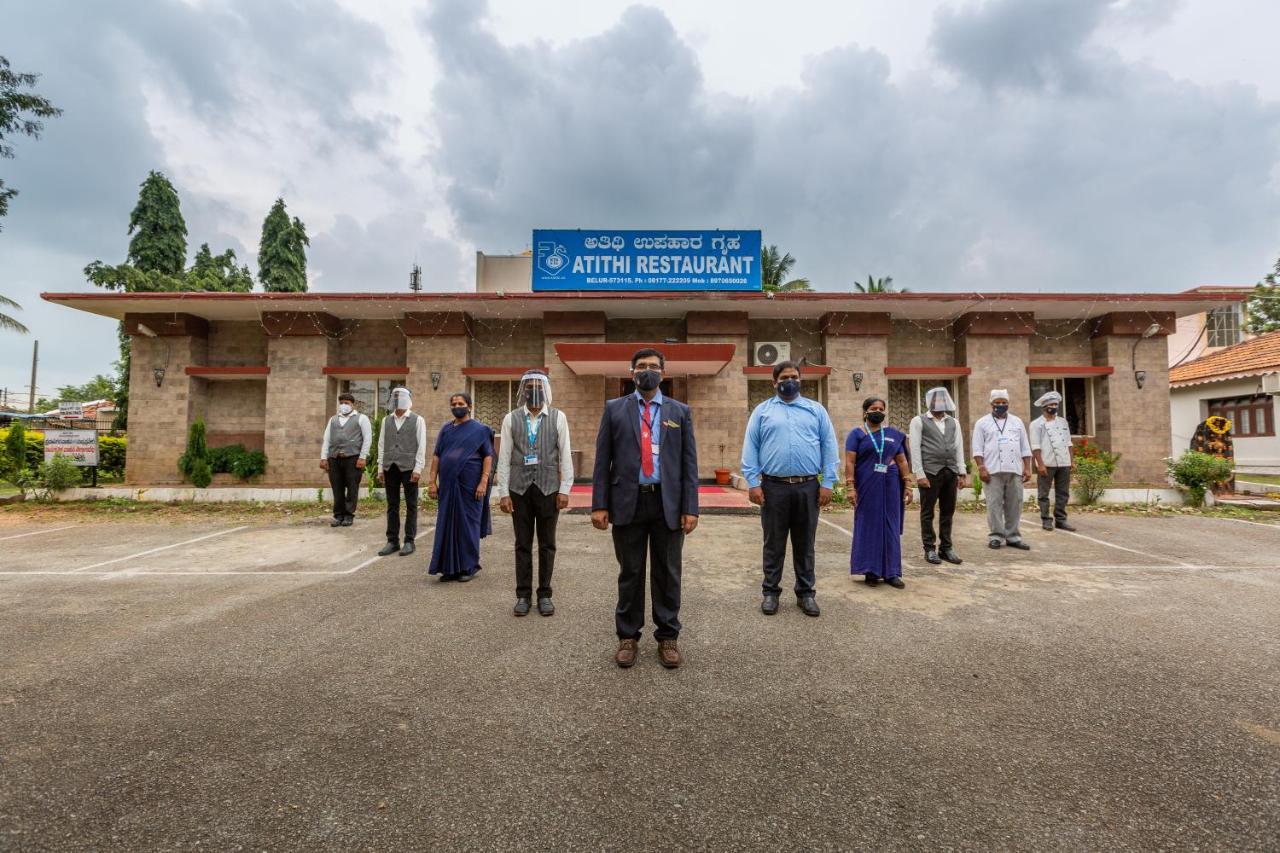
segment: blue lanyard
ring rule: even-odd
[[[878,464],[884,464],[883,459],[886,443],[882,428],[872,432],[867,425],[866,430],[868,435],[878,456]],[[877,433],[880,437],[880,442],[875,441]]]
[[[540,427],[540,422],[541,414],[536,418],[531,418],[526,414],[526,426],[528,446],[531,453],[536,443],[538,434]]]

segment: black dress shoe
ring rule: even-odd
[[[1024,551],[1030,551],[1032,546],[1020,540],[1015,542],[1011,541],[1007,543],[1008,547],[1009,547]]]
[[[942,561],[937,550],[933,549],[927,549],[925,553],[925,558],[928,563],[935,565],[939,565]]]
[[[761,604],[761,610],[764,615],[774,615],[778,612],[779,606],[779,597],[774,594],[765,594]]]
[[[474,575],[468,574],[461,574],[456,577],[457,582],[463,582],[463,583],[471,581]]]
[[[520,597],[517,600],[513,609],[514,616],[521,617],[527,615],[530,611],[530,602],[528,598]]]
[[[1070,524],[1066,522],[1059,522],[1056,524],[1057,530],[1058,529],[1070,532],[1074,532],[1076,528]]]
[[[1042,526],[1044,530],[1051,531],[1054,529],[1054,524],[1051,520],[1043,519],[1042,522]]]
[[[998,539],[990,539],[988,544],[990,548],[994,550],[1003,547],[1003,543]]]
[[[547,617],[552,616],[555,612],[555,607],[550,597],[539,597],[537,606],[540,615]]]
[[[798,606],[807,616],[816,617],[820,616],[820,609],[817,603],[814,595],[807,595],[798,599]]]
[[[947,549],[941,553],[941,558],[949,563],[960,565],[964,562],[955,552],[953,549]]]
[[[886,579],[886,583],[890,586],[896,589],[905,589],[905,582],[899,577],[892,578]]]
[[[337,527],[342,526],[343,522],[343,518],[334,518],[329,525],[332,527]]]
[[[342,522],[342,526],[353,526],[354,517],[352,516],[345,516]]]
[[[864,582],[869,586],[877,586],[880,582],[880,578],[870,574],[866,574],[864,578]]]
[[[399,542],[390,541],[378,552],[378,556],[386,556],[395,553],[400,550]]]
[[[416,551],[416,547],[413,541],[406,541],[400,551],[400,556],[407,556],[412,554]]]

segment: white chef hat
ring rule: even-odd
[[[925,402],[927,411],[934,411],[934,404],[935,398],[940,398],[942,403],[941,407],[943,411],[953,412],[956,411],[956,406],[947,388],[943,386],[940,386],[929,389],[925,394]]]
[[[552,395],[551,384],[548,376],[540,370],[530,370],[523,374],[520,380],[520,391],[523,396],[524,389],[531,380],[540,382],[543,390],[543,398],[544,404],[549,406],[552,402]]]
[[[1005,389],[993,389],[990,394],[990,401],[993,402],[998,399],[1009,400],[1009,392]]]
[[[1046,406],[1050,404],[1058,403],[1062,403],[1062,395],[1056,391],[1048,391],[1037,399],[1034,404],[1037,408]]]

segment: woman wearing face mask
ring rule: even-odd
[[[901,578],[901,538],[906,506],[912,499],[903,433],[884,424],[886,407],[885,400],[872,396],[863,401],[864,424],[850,432],[845,443],[845,479],[850,501],[855,508],[853,543],[851,553],[851,574],[863,574],[867,585],[874,586],[883,580],[898,590],[906,587]]]
[[[487,496],[493,459],[492,430],[471,418],[472,400],[466,393],[457,393],[449,399],[454,420],[444,425],[437,436],[428,482],[428,494],[439,501],[429,575],[439,575],[441,581],[469,581],[480,568],[479,555],[480,539],[487,534]]]

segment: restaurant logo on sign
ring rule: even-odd
[[[597,231],[536,229],[533,233],[533,291],[615,290],[620,291],[761,290],[761,231],[685,230],[661,231],[615,230]]]

